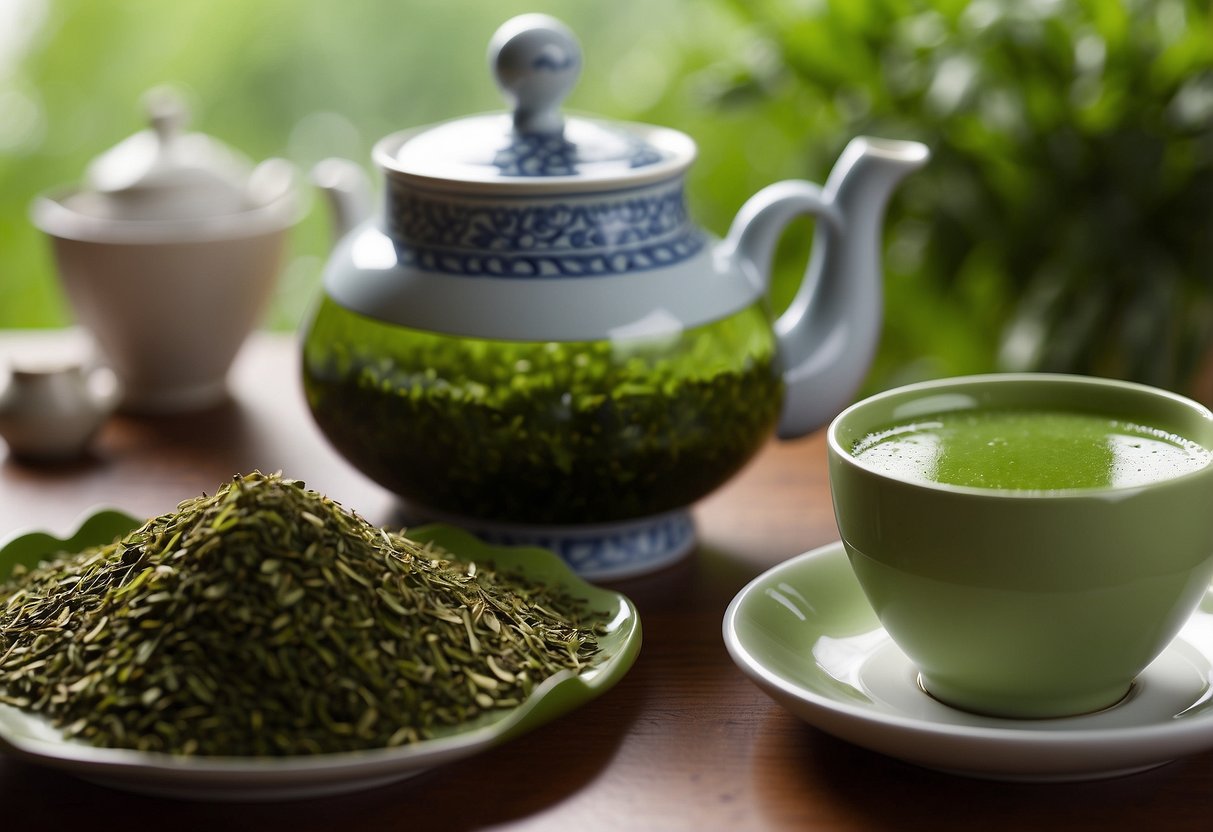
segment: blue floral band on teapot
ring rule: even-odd
[[[525,177],[574,176],[579,174],[578,165],[586,161],[579,156],[577,145],[567,140],[563,133],[541,134],[528,134],[516,133],[509,144],[494,155],[493,164],[503,176]],[[623,161],[632,169],[648,166],[663,161],[666,157],[648,144],[620,133],[619,140],[625,143],[626,150]]]
[[[651,187],[622,193],[559,197],[501,199],[433,194],[398,181],[391,180],[389,221],[401,263],[421,269],[459,275],[515,277],[570,277],[611,275],[669,267],[699,254],[706,242],[705,235],[688,220],[681,179]]]

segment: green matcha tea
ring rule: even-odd
[[[991,409],[935,414],[873,432],[856,443],[851,453],[859,460],[883,472],[902,479],[984,488],[1043,491],[1137,486],[1182,475],[1209,465],[1213,452],[1192,441],[1157,428],[1094,414],[1058,411]]]

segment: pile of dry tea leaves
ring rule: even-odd
[[[186,501],[173,513],[155,518],[117,542],[14,573],[0,589],[0,702],[43,714],[70,736],[98,745],[191,755],[286,755],[327,753],[398,745],[429,737],[440,726],[457,726],[490,710],[516,706],[542,681],[561,670],[578,671],[595,655],[601,623],[574,598],[487,570],[373,526],[297,481],[258,473],[235,477],[214,494]]]

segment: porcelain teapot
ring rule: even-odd
[[[368,182],[354,163],[329,159],[314,174],[330,198],[342,234],[323,275],[323,294],[302,339],[305,391],[315,419],[332,444],[356,467],[401,497],[410,517],[454,521],[494,541],[540,544],[555,550],[586,577],[616,578],[657,569],[688,552],[695,539],[688,506],[727,480],[761,447],[774,428],[783,437],[797,437],[823,424],[849,402],[870,364],[881,326],[881,222],[887,198],[901,177],[925,163],[929,152],[921,143],[860,138],[849,145],[823,187],[799,180],[775,183],[746,202],[723,241],[693,224],[684,201],[684,175],[696,155],[693,140],[675,129],[566,116],[559,109],[582,67],[579,44],[565,25],[545,15],[524,15],[501,26],[490,43],[490,61],[513,112],[478,115],[385,137],[372,152],[386,182],[382,211],[371,212]],[[808,274],[789,310],[772,323],[765,308],[770,266],[776,242],[792,218],[808,214],[817,220]]]

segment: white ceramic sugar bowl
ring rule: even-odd
[[[180,97],[163,87],[144,97],[151,126],[98,157],[88,168],[83,186],[40,195],[32,205],[32,221],[50,237],[62,285],[77,319],[94,337],[104,362],[112,367],[124,388],[123,409],[143,411],[177,411],[211,406],[226,397],[226,375],[237,352],[267,305],[284,253],[287,232],[300,216],[294,170],[285,160],[271,159],[255,167],[245,158],[206,135],[184,131],[188,115]]]

